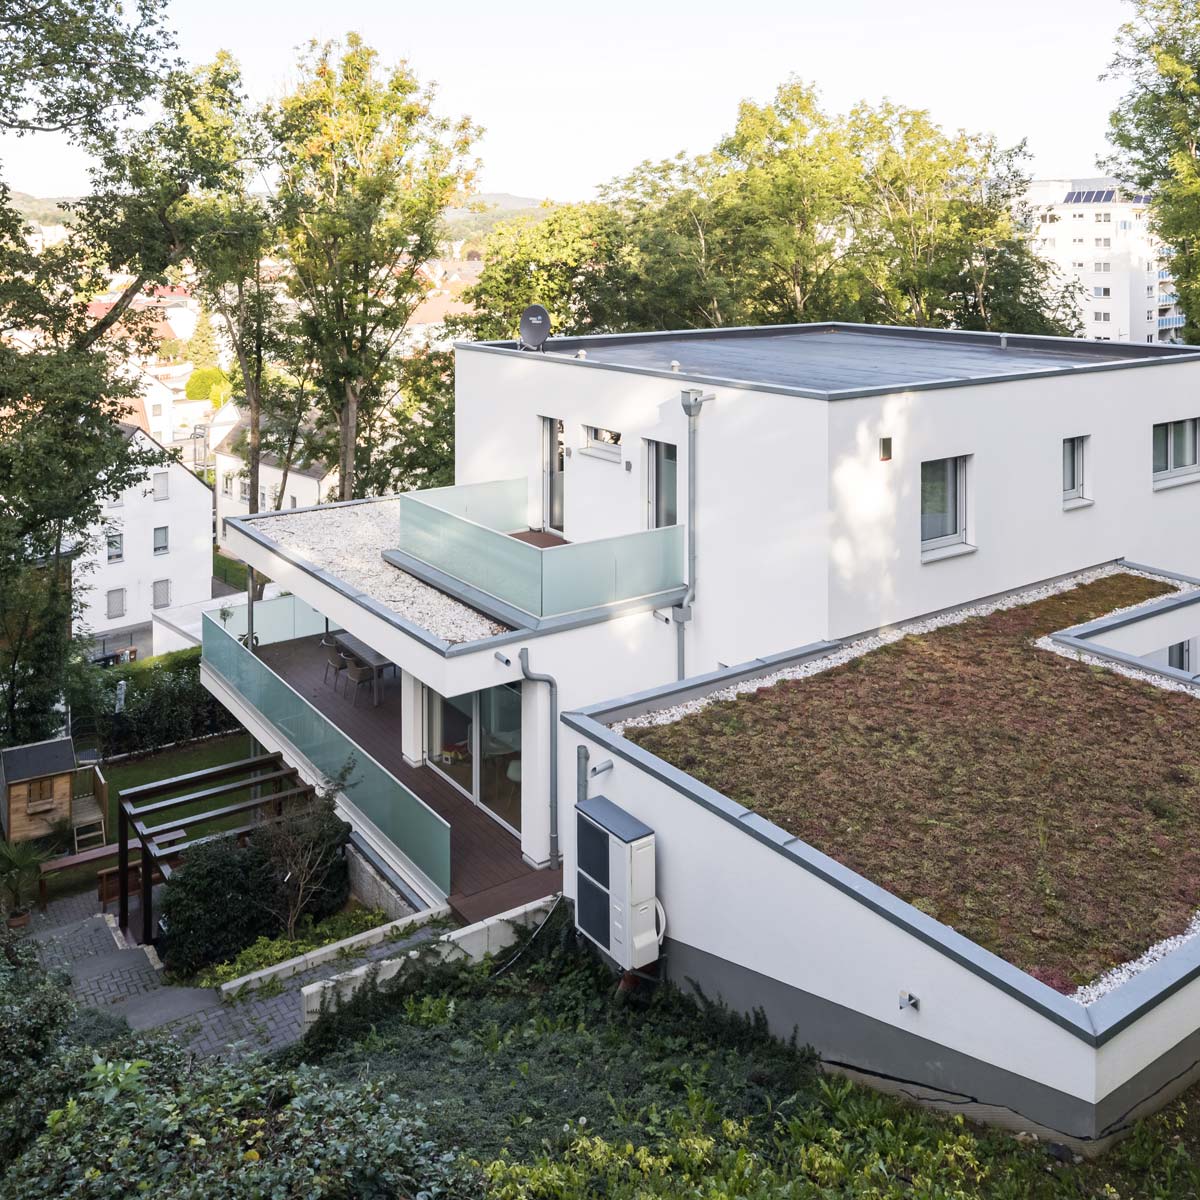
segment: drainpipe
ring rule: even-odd
[[[550,823],[549,829],[550,851],[550,868],[557,868],[559,864],[558,836],[558,687],[556,679],[552,675],[533,673],[529,667],[529,650],[523,647],[519,653],[519,661],[525,680],[548,684],[550,692]]]
[[[688,591],[682,602],[672,610],[677,632],[677,677],[681,680],[686,678],[685,643],[685,624],[690,621],[696,593],[696,482],[697,474],[696,451],[698,436],[698,421],[702,406],[705,402],[715,399],[713,395],[703,395],[700,389],[684,389],[681,393],[681,405],[688,418],[688,494],[687,499]]]

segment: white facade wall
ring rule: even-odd
[[[265,508],[274,508],[281,486],[284,492],[283,509],[311,507],[328,500],[336,485],[336,475],[332,473],[320,479],[294,471],[289,472],[284,485],[282,469],[260,462],[260,511],[264,508],[261,502],[265,497]],[[224,549],[225,544],[224,518],[248,515],[249,501],[243,498],[243,491],[247,484],[245,461],[240,456],[219,450],[215,456],[215,495],[217,542]]]
[[[94,532],[89,549],[76,568],[76,588],[84,602],[79,627],[95,635],[152,621],[155,581],[169,580],[168,607],[205,600],[211,596],[212,493],[206,484],[179,463],[152,471],[144,483],[128,490],[104,509],[104,529]],[[124,611],[120,616],[108,617],[108,592],[124,589]],[[123,551],[120,561],[108,562],[108,534],[121,534]],[[165,472],[168,477],[167,499],[155,499],[153,476]],[[160,527],[169,529],[167,552],[155,554],[154,531]]]

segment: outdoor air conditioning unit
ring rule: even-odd
[[[656,926],[655,867],[655,835],[653,830],[606,798],[598,795],[577,803],[577,857],[576,926],[623,970],[642,968],[659,958],[659,941]]]

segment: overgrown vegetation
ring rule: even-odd
[[[205,689],[200,680],[201,648],[195,647],[107,669],[84,663],[77,664],[67,690],[74,728],[95,736],[103,757],[131,753],[145,753],[167,745],[240,729],[240,725],[228,710]]]
[[[1170,590],[1162,583],[1122,572],[1055,596],[902,640],[828,671],[714,704],[672,725],[626,730],[631,739],[1043,980],[1066,991],[1184,929],[1197,907],[1200,870],[1200,706],[1193,696],[1166,691],[1035,648],[1034,639]]]

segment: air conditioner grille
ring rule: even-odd
[[[610,944],[609,937],[610,917],[608,892],[597,885],[583,873],[577,875],[578,888],[576,920],[580,928],[603,948],[608,949]]]

